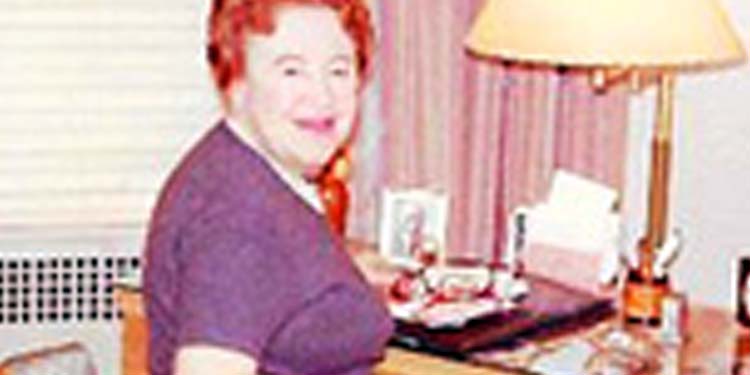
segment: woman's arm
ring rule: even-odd
[[[204,345],[196,344],[179,348],[176,356],[175,365],[175,375],[203,375],[207,374],[224,375],[256,375],[257,371],[257,361],[250,356],[241,352],[210,345]]]
[[[356,265],[370,284],[374,286],[380,293],[383,298],[387,300],[389,288],[402,272],[399,268],[391,264],[379,254],[373,245],[366,244],[355,240],[348,240],[346,243],[347,250]]]

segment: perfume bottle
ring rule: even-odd
[[[642,324],[655,327],[661,324],[662,300],[670,293],[669,279],[665,272],[658,276],[654,271],[654,252],[647,240],[643,239],[639,243],[639,262],[638,267],[629,269],[623,290],[623,310],[624,318],[627,323]]]

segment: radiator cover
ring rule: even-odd
[[[0,360],[19,353],[65,342],[76,341],[82,343],[92,354],[100,375],[120,374],[120,348],[121,312],[115,301],[113,283],[123,276],[132,274],[140,268],[140,252],[101,251],[93,247],[90,251],[73,250],[69,251],[42,250],[13,252],[4,250],[0,252]]]

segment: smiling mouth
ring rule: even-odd
[[[298,119],[294,121],[298,126],[304,130],[319,134],[326,134],[330,132],[334,129],[335,122],[332,117],[324,117],[326,118],[303,119]]]

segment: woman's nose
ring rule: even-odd
[[[310,85],[308,97],[308,101],[317,108],[323,110],[329,110],[333,108],[335,100],[335,96],[332,84],[328,78],[320,75],[310,80]]]

